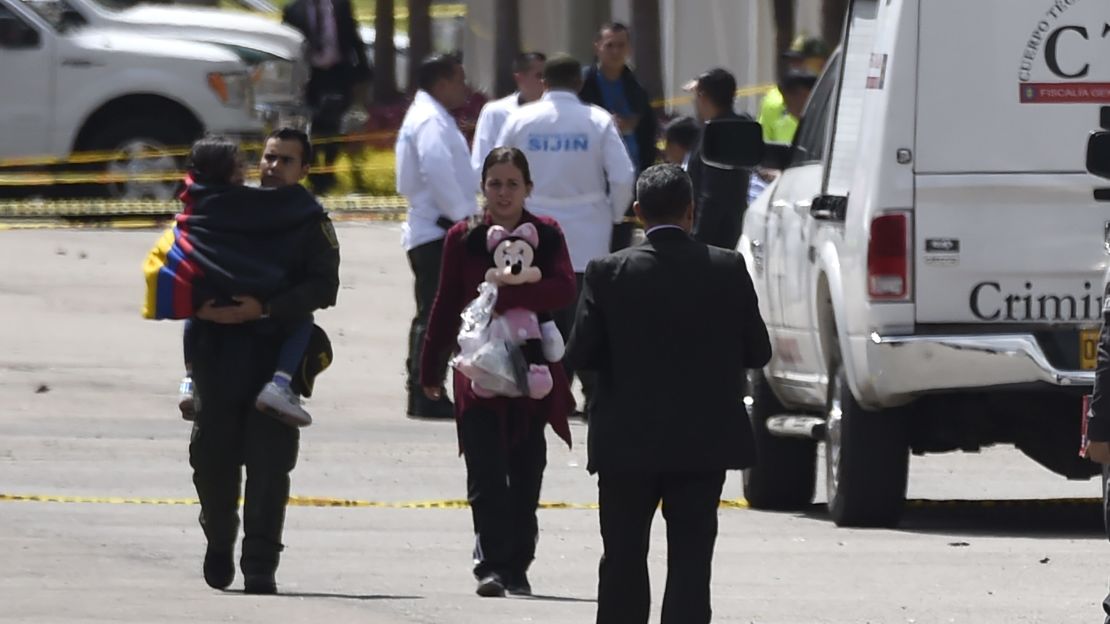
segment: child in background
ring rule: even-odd
[[[665,146],[663,152],[665,162],[685,167],[687,158],[696,145],[700,130],[695,118],[684,116],[672,120],[664,129]]]

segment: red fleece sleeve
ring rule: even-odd
[[[547,266],[540,266],[543,277],[538,283],[499,288],[495,311],[500,313],[513,308],[525,308],[538,313],[549,313],[564,309],[574,304],[577,294],[575,276],[564,237],[561,230],[552,220],[544,223],[556,230],[557,236],[557,251],[551,256]]]
[[[461,321],[460,315],[464,307],[477,293],[471,293],[469,299],[464,291],[465,246],[463,240],[466,230],[466,223],[460,223],[453,227],[446,235],[440,278],[436,296],[431,310],[420,360],[420,382],[422,386],[441,386],[446,376],[448,359],[457,346],[457,337]]]

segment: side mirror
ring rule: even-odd
[[[842,221],[846,219],[847,200],[847,196],[827,195],[822,195],[814,198],[810,208],[810,214],[814,219],[828,221]]]
[[[790,163],[791,157],[791,145],[787,143],[769,142],[765,144],[764,156],[760,165],[764,168],[781,171],[786,169]]]
[[[702,136],[701,155],[703,163],[717,168],[733,170],[737,169],[752,168],[761,164],[764,158],[765,149],[761,125],[754,121],[743,119],[719,119],[708,121],[705,125]]]
[[[1110,178],[1110,131],[1098,131],[1091,134],[1088,143],[1086,162],[1087,170],[1092,174],[1104,178]]]

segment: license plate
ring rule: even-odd
[[[1095,370],[1097,363],[1099,333],[1099,329],[1093,328],[1081,330],[1079,336],[1079,343],[1080,365],[1081,370]]]

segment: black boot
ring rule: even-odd
[[[273,572],[266,574],[245,574],[244,593],[254,595],[273,595],[277,593],[276,581]]]
[[[532,588],[525,572],[520,572],[510,575],[505,584],[506,589],[509,595],[516,596],[533,596]]]
[[[206,552],[203,568],[205,582],[214,589],[223,590],[230,586],[234,579],[235,571],[233,553],[231,549],[223,550],[215,549],[210,545]]]
[[[242,556],[240,560],[240,567],[244,576],[244,593],[258,595],[271,595],[277,593],[275,574],[279,564],[281,546],[274,547],[265,541],[244,539]]]
[[[495,573],[490,573],[480,579],[476,592],[479,596],[486,597],[504,597],[506,592],[505,586],[500,576]]]

